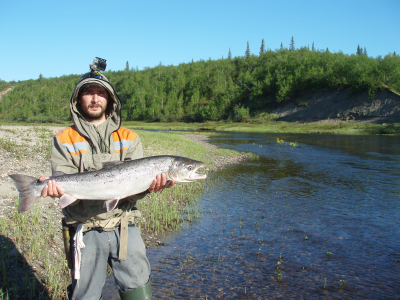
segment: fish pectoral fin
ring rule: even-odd
[[[166,183],[166,184],[162,190],[159,192],[161,192],[166,188],[168,188],[169,184],[170,186],[171,180],[167,180]]]
[[[122,198],[115,198],[117,199],[113,199],[105,201],[103,207],[105,207],[107,210],[107,212],[111,212],[117,205],[119,201]]]
[[[123,161],[110,161],[112,162],[108,162],[102,163],[102,167],[103,169],[107,169],[111,168],[115,166],[123,163]]]
[[[60,199],[59,204],[60,208],[64,208],[77,200],[76,198],[70,195],[66,194],[65,194],[60,197]]]

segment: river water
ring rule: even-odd
[[[153,296],[157,299],[400,299],[400,136],[355,136],[223,133],[210,138],[211,143],[227,148],[258,154],[259,158],[210,174],[208,181],[215,182],[202,197],[198,205],[202,208],[203,216],[196,224],[187,225],[184,230],[167,238],[165,246],[148,250],[148,256],[152,266]],[[117,293],[111,289],[109,281],[104,299],[117,299]]]

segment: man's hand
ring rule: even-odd
[[[162,191],[166,186],[167,179],[165,173],[160,174],[162,175],[157,175],[155,181],[154,179],[148,190],[150,192],[155,192]],[[171,180],[171,181],[167,188],[171,188],[175,183],[174,180]]]
[[[55,180],[49,180],[47,185],[46,185],[42,191],[41,196],[44,197],[50,196],[50,197],[54,198],[58,198],[65,194],[62,188],[58,186]],[[40,182],[42,182],[50,178],[50,177],[46,176],[48,177],[41,176],[39,179]]]

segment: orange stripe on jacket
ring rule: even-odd
[[[87,144],[86,139],[79,134],[75,126],[71,126],[57,133],[56,136],[59,140],[61,144],[65,147],[67,151],[69,151],[71,155],[77,155],[80,153],[87,153]]]
[[[134,140],[137,136],[138,135],[134,132],[126,128],[122,127],[120,127],[117,131],[113,132],[112,136],[113,136],[114,147],[114,151],[118,153],[122,151],[127,151]]]

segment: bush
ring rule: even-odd
[[[235,121],[243,122],[247,121],[250,117],[249,108],[247,108],[243,107],[239,105],[234,108],[234,117]]]

